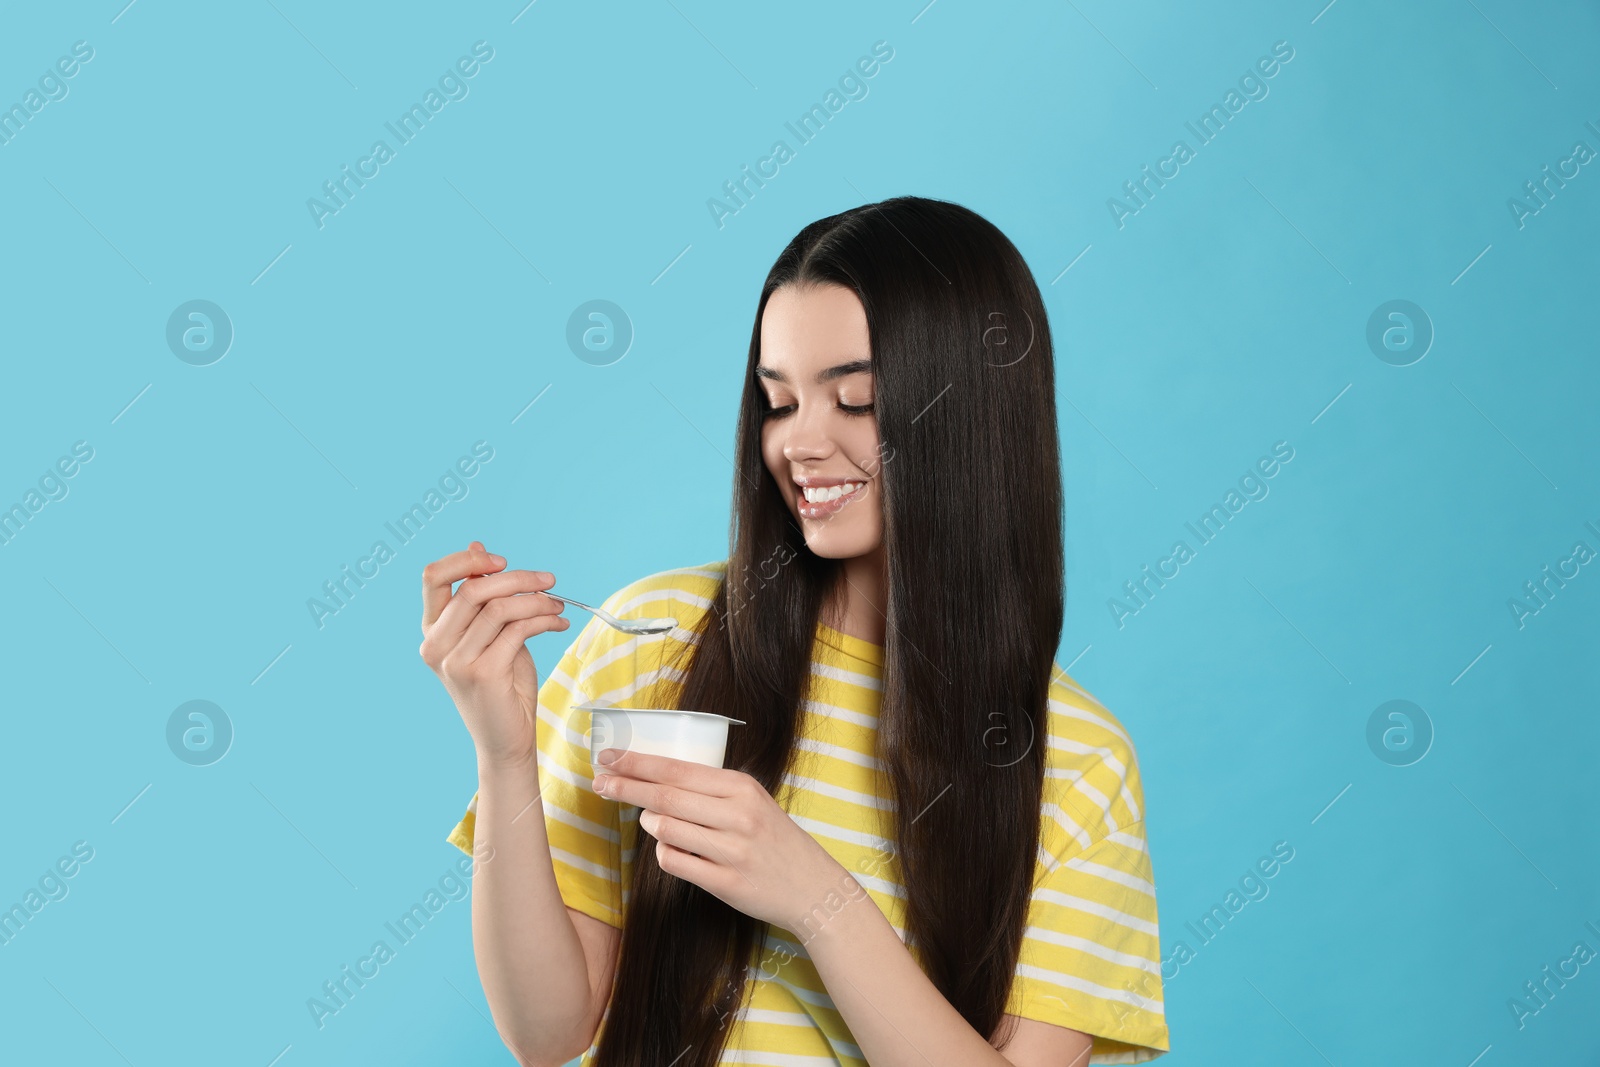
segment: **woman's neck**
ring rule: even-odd
[[[842,560],[842,580],[834,598],[835,604],[843,604],[842,614],[837,607],[831,613],[833,621],[823,619],[828,625],[850,636],[880,645],[885,644],[887,585],[886,555],[881,544],[872,553]]]

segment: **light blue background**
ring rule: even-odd
[[[1067,498],[1068,620],[1058,659],[1130,727],[1143,771],[1165,951],[1197,949],[1165,989],[1175,1064],[1594,1062],[1600,963],[1591,963],[1519,1030],[1506,1003],[1600,925],[1595,779],[1599,567],[1591,563],[1520,629],[1506,603],[1579,540],[1600,551],[1594,319],[1600,164],[1591,163],[1520,229],[1506,203],[1581,140],[1600,150],[1600,15],[1592,2],[1523,7],[1500,0],[1267,4],[810,4],[783,9],[694,0],[333,8],[292,0],[215,4],[14,5],[0,39],[0,105],[16,101],[79,39],[95,56],[1,151],[4,418],[0,423],[0,504],[9,506],[80,439],[95,456],[0,554],[5,621],[4,905],[81,839],[96,855],[0,954],[4,1060],[90,1064],[507,1064],[473,969],[468,900],[453,901],[320,1031],[305,1006],[461,855],[443,839],[475,788],[473,750],[456,711],[417,654],[420,567],[476,538],[590,603],[643,574],[725,557],[734,409],[761,279],[788,238],[813,218],[900,193],[948,198],[986,215],[1017,243],[1044,291],[1055,332]],[[494,59],[321,230],[305,205],[479,39]],[[1136,616],[1116,626],[1106,604],[1280,440],[1295,459]],[[1121,230],[1105,205],[1281,39],[1295,58]],[[495,458],[320,630],[305,605],[480,439]],[[163,338],[169,314],[192,298],[221,304],[237,332],[226,358],[201,368],[176,359]],[[194,698],[220,704],[237,732],[226,758],[205,768],[179,762],[163,735],[173,709]],[[1367,348],[1367,317],[1391,298],[1421,304],[1437,333],[1423,360],[1396,368]],[[567,317],[592,298],[624,307],[637,334],[624,359],[595,367],[567,348]],[[1436,734],[1420,763],[1391,767],[1367,747],[1367,719],[1392,698],[1419,704]],[[895,55],[809,145],[784,130],[880,39]],[[1296,855],[1208,946],[1186,930],[1280,840]],[[782,137],[797,155],[719,230],[705,203]],[[549,635],[531,646],[546,670],[569,638]]]

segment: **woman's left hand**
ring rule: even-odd
[[[641,808],[640,827],[656,838],[656,857],[663,872],[694,883],[741,912],[791,931],[825,904],[830,893],[860,896],[861,890],[848,884],[852,876],[805,830],[793,821],[756,779],[746,773],[657,755],[628,751],[597,768],[594,788],[599,795]]]

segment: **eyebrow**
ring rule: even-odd
[[[861,372],[871,372],[873,368],[872,361],[865,359],[859,359],[824,369],[816,375],[816,384],[823,384],[838,378]],[[787,383],[788,379],[781,372],[758,363],[754,372],[757,378],[766,378],[781,382]]]

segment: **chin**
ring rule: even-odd
[[[817,556],[830,559],[849,559],[868,555],[877,549],[881,542],[881,534],[877,531],[859,531],[846,529],[832,524],[825,524],[815,529],[807,529],[808,520],[801,520],[801,529],[805,531],[807,547]]]

